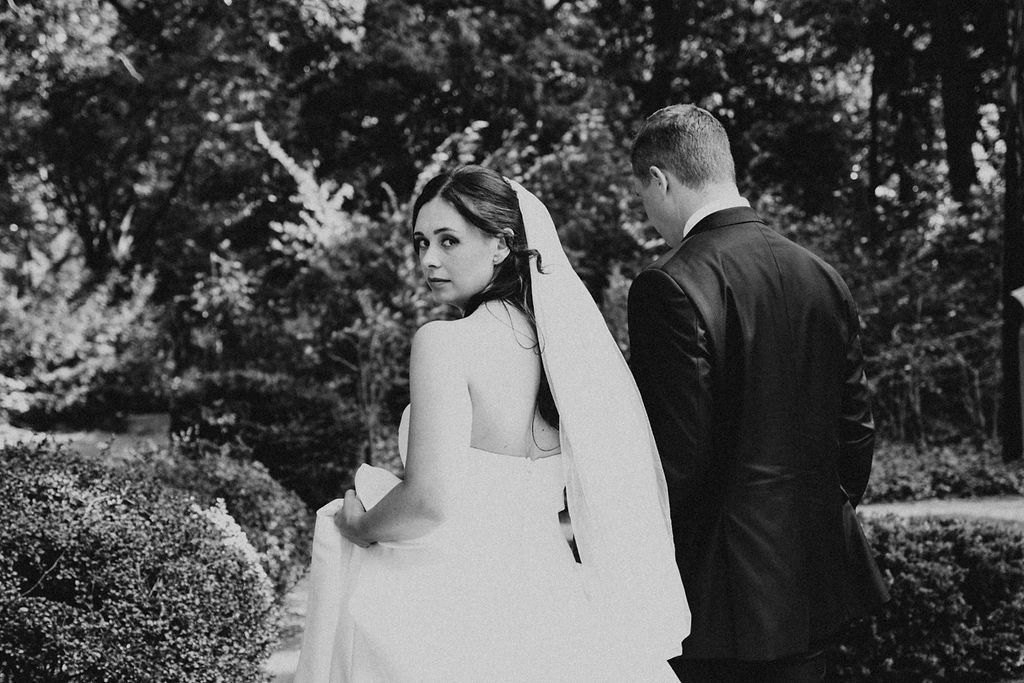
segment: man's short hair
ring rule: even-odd
[[[668,106],[651,114],[642,125],[633,142],[631,150],[631,161],[633,173],[645,186],[650,180],[649,167],[654,166],[671,172],[685,185],[695,189],[717,182],[735,182],[735,167],[727,134],[721,123],[709,112],[695,105],[685,104]]]

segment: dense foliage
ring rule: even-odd
[[[329,387],[298,381],[288,375],[279,374],[271,375],[254,371],[235,371],[185,376],[175,383],[172,398],[171,430],[190,433],[199,439],[225,446],[228,452],[255,459],[266,467],[269,474],[297,493],[311,506],[342,495],[347,475],[361,460],[356,437],[358,426],[352,426],[346,431],[338,400]]]
[[[1007,495],[1024,495],[1024,468],[1017,463],[1009,464],[1003,462],[994,444],[990,442],[978,447],[968,442],[919,449],[912,445],[888,442],[880,444],[876,451],[868,487],[863,502],[911,501],[933,498],[965,498]]]
[[[283,598],[304,574],[309,560],[312,529],[308,508],[297,495],[272,478],[264,465],[251,459],[251,450],[237,444],[218,445],[198,439],[174,439],[169,449],[154,447],[138,451],[122,465],[135,476],[148,478],[187,494],[203,507],[211,507],[221,500],[226,510],[238,524],[253,547],[279,598]]]
[[[882,572],[890,584],[891,599],[878,615],[857,625],[843,636],[836,658],[837,680],[878,682],[927,681],[991,682],[1021,678],[1024,672],[1021,644],[1024,640],[1024,532],[1019,526],[948,519],[904,519],[883,517],[867,519],[866,528]]]
[[[54,277],[49,271],[52,263],[39,253],[22,267],[31,273],[31,285],[19,291],[0,278],[0,419],[41,431],[61,426],[72,427],[96,426],[118,428],[125,413],[161,409],[165,404],[165,353],[158,310],[152,306],[153,277],[140,276],[124,277],[113,274],[87,291],[81,291],[81,269],[68,267]]]
[[[430,308],[407,241],[409,203],[425,176],[452,162],[483,161],[524,182],[548,203],[571,257],[625,347],[623,296],[631,278],[660,251],[630,190],[626,152],[631,133],[646,114],[670,102],[697,102],[723,119],[733,141],[741,187],[773,225],[826,257],[844,272],[860,304],[878,424],[888,437],[922,446],[993,438],[999,413],[999,275],[1007,145],[1002,94],[1008,0],[985,3],[827,0],[516,2],[310,0],[154,3],[95,0],[26,0],[0,9],[4,95],[0,115],[0,381],[6,418],[37,427],[109,421],[121,410],[166,408],[175,377],[186,389],[208,375],[256,373],[319,389],[323,414],[269,421],[247,435],[256,457],[314,504],[334,494],[357,461],[393,462],[395,425],[406,398],[408,339],[419,323],[446,313]],[[247,416],[192,400],[188,424]],[[308,440],[307,463],[295,463],[285,451]]]
[[[0,455],[0,680],[35,682],[86,680],[157,681],[263,681],[260,668],[276,638],[277,615],[272,587],[251,544],[220,503],[208,507],[150,481],[125,475],[44,444],[40,446],[5,446]]]

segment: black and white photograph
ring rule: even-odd
[[[0,0],[0,683],[1024,683],[1024,0]]]

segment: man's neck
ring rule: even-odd
[[[750,207],[749,202],[740,195],[736,186],[731,183],[710,186],[703,188],[699,194],[693,211],[685,218],[684,223],[683,238],[687,235],[700,220],[714,212],[728,208],[743,206]]]

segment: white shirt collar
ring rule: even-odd
[[[749,201],[744,198],[737,195],[738,196],[721,199],[711,201],[698,208],[690,217],[684,225],[683,235],[684,239],[700,220],[711,214],[725,209],[741,207],[750,207]]]

